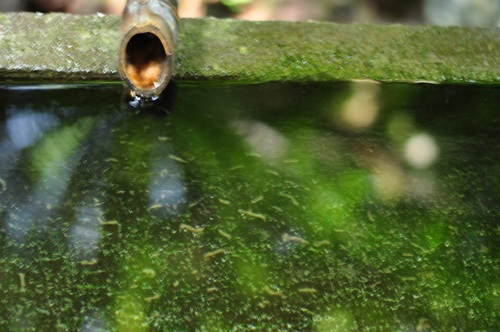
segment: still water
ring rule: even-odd
[[[178,85],[165,103],[140,111],[123,102],[122,86],[2,86],[0,90],[0,331],[495,331],[500,327],[500,87],[386,84],[355,82],[317,85],[276,84],[235,86],[202,83]]]

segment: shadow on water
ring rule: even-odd
[[[261,330],[370,331],[493,330],[498,327],[500,303],[499,263],[500,193],[498,87],[483,87],[356,83],[304,85],[280,84],[232,86],[203,83],[179,85],[174,107],[167,97],[162,105],[140,112],[124,99],[121,86],[3,86],[0,92],[0,330],[69,330],[86,331],[207,330],[212,331]]]

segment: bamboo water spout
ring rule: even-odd
[[[118,58],[118,70],[123,80],[135,95],[142,98],[155,98],[163,91],[171,79],[173,66],[175,58],[175,53],[178,25],[177,0],[128,0],[121,18],[121,39]]]

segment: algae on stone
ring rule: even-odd
[[[367,79],[390,82],[405,82],[428,81],[440,83],[474,83],[497,84],[500,79],[500,42],[497,29],[449,28],[422,26],[398,26],[344,25],[325,22],[254,22],[234,20],[208,19],[182,19],[180,25],[175,76],[178,80],[221,80],[229,82],[249,82],[290,81],[301,82]],[[40,14],[19,13],[0,15],[0,78],[4,81],[94,82],[99,81],[120,82],[116,69],[119,30],[119,17],[99,15],[89,16],[75,16],[63,14]]]

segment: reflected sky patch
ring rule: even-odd
[[[9,113],[13,114],[6,120],[7,134],[15,149],[23,149],[32,145],[48,130],[58,125],[59,123],[58,119],[53,115],[48,113],[38,113],[30,111],[24,111],[12,110]]]

